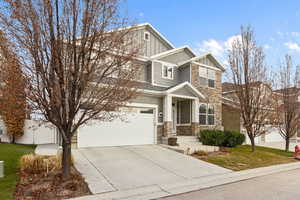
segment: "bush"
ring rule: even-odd
[[[224,132],[219,130],[203,130],[201,131],[200,132],[200,141],[205,145],[220,146],[224,143],[225,137]]]
[[[224,131],[225,135],[225,140],[222,146],[227,147],[234,147],[238,145],[241,145],[245,140],[245,135],[240,133],[241,132],[235,131]]]
[[[32,154],[28,154],[23,156],[20,158],[20,167],[21,171],[24,171],[28,173],[33,173],[37,174],[43,172],[47,172],[60,169],[62,168],[61,162],[62,158],[62,156],[61,154],[54,156],[45,156]],[[71,157],[72,161],[73,164],[73,157]]]
[[[234,147],[238,145],[241,145],[245,140],[245,135],[242,134],[236,131],[229,131],[211,130],[201,130],[200,133],[199,138],[202,143],[202,144],[207,145],[217,146],[230,147]]]

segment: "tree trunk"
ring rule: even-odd
[[[251,144],[251,148],[252,152],[255,152],[256,150],[255,142],[255,138],[253,136],[251,137],[250,138]]]
[[[70,178],[71,164],[71,143],[70,141],[72,140],[67,141],[63,140],[63,144],[62,145],[63,149],[62,160],[62,175],[64,180],[66,180]]]
[[[286,138],[285,151],[288,152],[289,150],[290,139],[288,138]]]
[[[11,140],[11,144],[15,144],[15,136],[13,135]]]

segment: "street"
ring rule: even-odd
[[[201,190],[169,197],[163,198],[160,200],[226,200],[266,200],[281,200],[300,199],[300,169],[289,171],[284,172],[261,177],[256,178],[234,183]]]

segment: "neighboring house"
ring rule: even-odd
[[[167,138],[171,136],[194,136],[198,133],[200,129],[223,129],[222,124],[221,80],[224,69],[220,63],[213,55],[209,53],[199,56],[187,46],[176,48],[150,24],[146,23],[135,27],[137,42],[142,43],[143,49],[139,61],[141,65],[141,71],[139,93],[137,99],[132,99],[126,108],[121,108],[121,112],[125,112],[128,123],[125,123],[118,120],[111,122],[95,122],[89,126],[85,126],[79,129],[77,136],[73,141],[78,147],[99,146],[135,145],[142,144],[152,144],[164,142],[163,138]]]
[[[240,109],[239,100],[236,94],[235,87],[233,83],[226,82],[222,84],[222,124],[225,130],[232,130],[239,131],[245,134],[247,133],[243,126],[243,121],[241,116]],[[277,127],[274,123],[274,114],[277,114],[273,111],[269,111],[272,112],[266,120],[267,122],[264,127],[265,133],[255,139],[256,143],[273,142],[281,142],[285,140],[281,136]],[[274,99],[274,94],[278,93],[279,94],[281,90],[274,91],[266,84],[260,82],[256,82],[252,84],[255,87],[260,87],[263,85],[265,85],[269,93],[268,98]],[[246,143],[250,143],[249,137],[246,137]],[[300,92],[299,95],[300,96]]]

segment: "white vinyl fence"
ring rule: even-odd
[[[53,125],[44,123],[39,122],[41,121],[30,120],[26,120],[25,122],[24,131],[24,135],[20,138],[16,140],[16,143],[23,144],[45,144],[56,143],[56,129]],[[11,142],[6,134],[6,129],[4,124],[2,120],[0,120],[0,138],[2,142]]]

